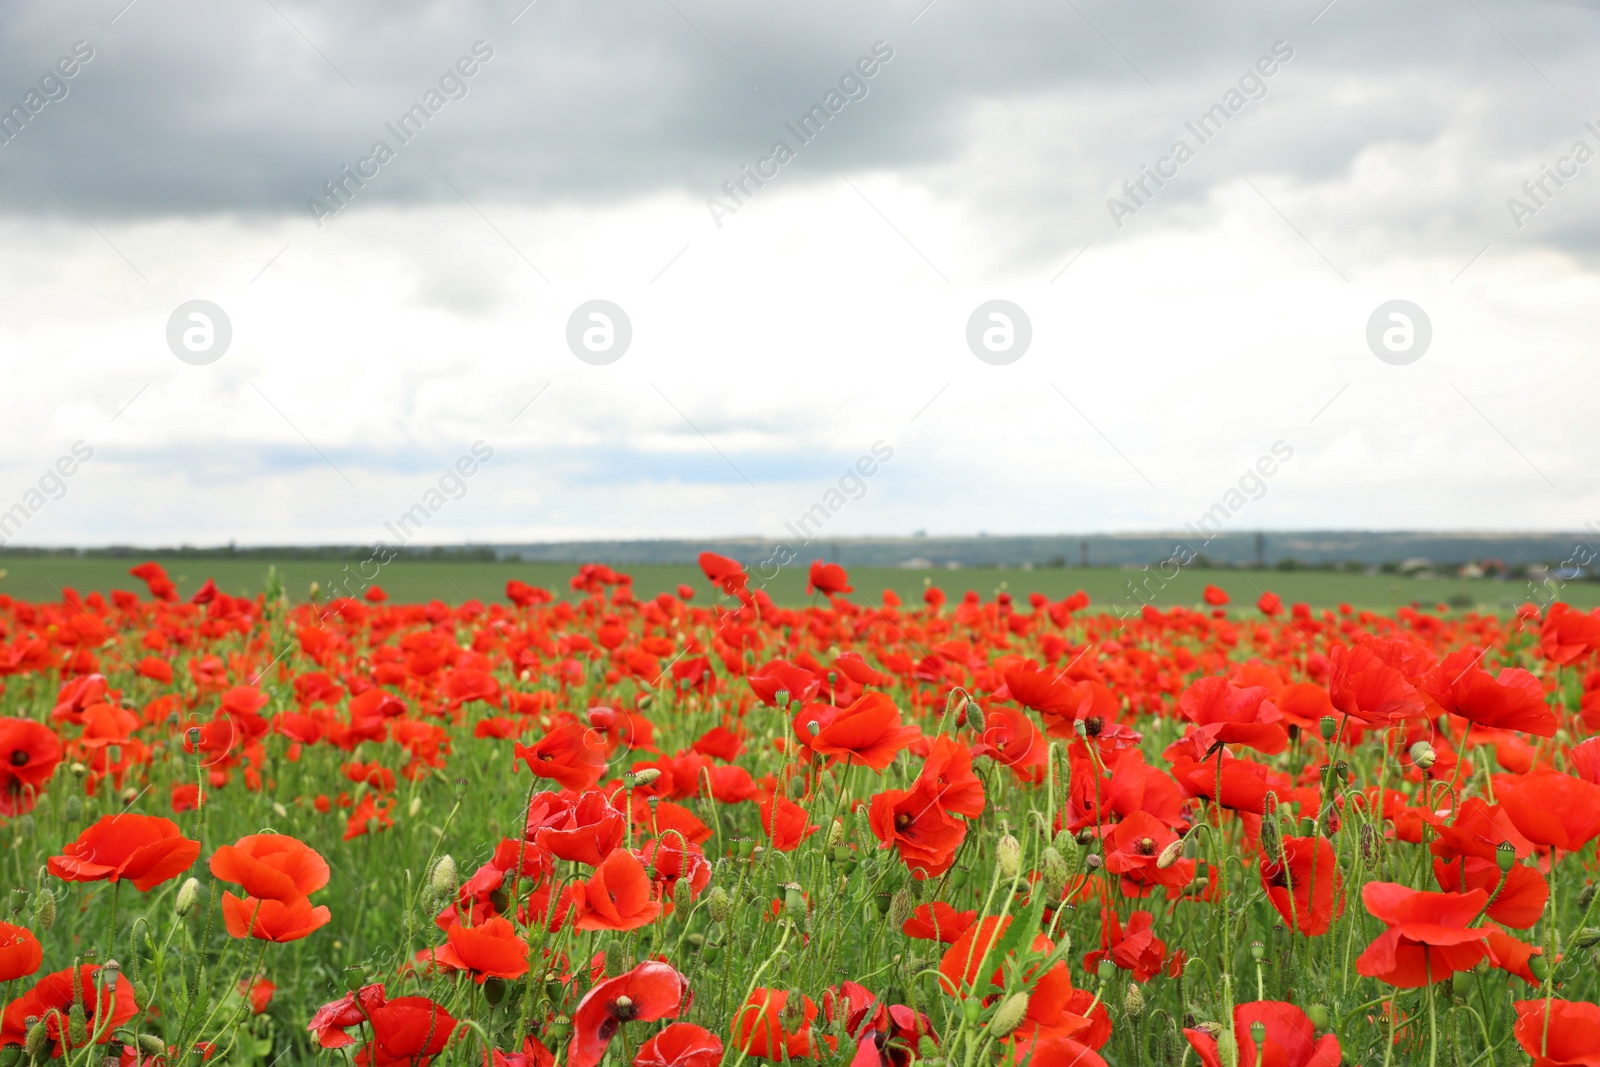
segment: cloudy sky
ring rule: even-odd
[[[437,504],[417,542],[780,534],[877,448],[878,459],[829,519],[829,534],[1170,530],[1200,517],[1278,448],[1231,523],[1238,528],[1576,529],[1600,519],[1600,437],[1589,425],[1600,374],[1600,3],[1495,0],[787,2],[742,5],[696,0],[351,0],[12,0],[0,25],[0,311],[1,536],[15,544],[371,542],[418,502]],[[477,446],[470,479],[445,475]]]

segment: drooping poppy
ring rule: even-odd
[[[1371,943],[1356,961],[1357,972],[1401,988],[1417,988],[1449,978],[1456,971],[1470,969],[1486,956],[1487,928],[1467,926],[1481,914],[1489,895],[1480,889],[1465,893],[1441,893],[1418,891],[1398,883],[1372,882],[1363,886],[1362,898],[1370,914],[1388,924],[1388,929]]]
[[[596,983],[583,997],[572,1015],[573,1035],[567,1058],[567,1067],[595,1067],[604,1056],[610,1041],[626,1022],[646,1022],[677,1017],[688,994],[687,979],[669,964],[656,961],[644,961],[625,974]]]
[[[1285,922],[1300,933],[1310,936],[1318,936],[1326,933],[1334,916],[1336,903],[1341,911],[1343,906],[1342,882],[1334,847],[1326,838],[1318,837],[1286,837],[1281,839],[1279,857],[1275,862],[1264,855],[1259,859],[1259,877],[1270,901]]]
[[[517,742],[514,746],[515,758],[523,761],[535,776],[554,780],[564,788],[579,792],[592,789],[606,771],[606,746],[603,738],[590,728],[574,723],[567,723],[551,731],[530,747]]]
[[[1338,1067],[1341,1062],[1341,1048],[1337,1036],[1330,1033],[1317,1038],[1314,1024],[1300,1008],[1291,1003],[1274,1001],[1257,1001],[1234,1006],[1233,1035],[1237,1052],[1237,1067]],[[1196,1028],[1186,1028],[1184,1033],[1204,1067],[1222,1067],[1226,1062],[1212,1033]],[[1259,1044],[1252,1033],[1258,1023],[1265,1031]]]
[[[176,823],[166,818],[127,812],[104,816],[82,831],[74,841],[65,845],[61,855],[50,857],[47,863],[50,873],[65,881],[80,882],[130,880],[142,893],[188,870],[199,856],[201,843],[183,837]]]

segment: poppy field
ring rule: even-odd
[[[132,568],[143,588],[31,602],[0,596],[0,795],[10,887],[0,927],[0,1063],[716,1067],[792,1060],[836,1065],[1330,1067],[1340,1064],[1600,1066],[1600,916],[1595,883],[1600,787],[1600,616],[1557,603],[1512,612],[1317,610],[1272,595],[1241,605],[1213,586],[1196,605],[1111,613],[1084,595],[868,597],[837,564],[812,564],[806,604],[778,605],[732,560],[704,553],[701,580],[643,599],[614,568],[584,565],[561,595],[513,578],[495,601],[395,603],[375,584],[358,597],[292,604],[280,589],[234,597],[209,584],[185,599],[157,563]]]

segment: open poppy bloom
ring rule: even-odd
[[[36,936],[27,928],[0,921],[0,982],[7,982],[36,973],[42,963],[42,947]]]
[[[326,887],[330,876],[328,864],[316,850],[292,837],[278,834],[261,834],[244,836],[234,844],[221,846],[211,855],[210,870],[218,879],[240,885],[248,895],[287,902]]]
[[[103,816],[63,847],[62,855],[50,857],[47,863],[50,873],[65,881],[81,882],[130,880],[142,892],[187,871],[199,856],[200,843],[183,837],[176,823],[166,818],[124,812]]]
[[[1474,796],[1465,800],[1450,823],[1427,811],[1421,815],[1439,835],[1432,843],[1433,871],[1441,889],[1453,892],[1477,889],[1490,893],[1492,898],[1486,913],[1491,920],[1522,929],[1532,927],[1543,913],[1549,894],[1549,886],[1540,871],[1519,861],[1502,873],[1499,864],[1498,845],[1510,843],[1518,860],[1528,857],[1534,848],[1515,828],[1503,807]]]
[[[1546,767],[1541,767],[1524,776],[1500,775],[1494,777],[1495,795],[1516,829],[1530,842],[1566,852],[1577,851],[1600,835],[1600,786]]]
[[[595,867],[623,841],[626,829],[626,819],[623,813],[612,806],[603,791],[592,791],[584,794],[560,825],[540,828],[534,838],[540,846],[558,858]]]
[[[926,783],[939,807],[946,812],[976,818],[981,816],[986,803],[983,783],[973,771],[971,752],[961,743],[940,734],[933,739],[918,776],[918,783]]]
[[[11,1001],[0,1020],[0,1045],[23,1045],[31,1018],[42,1020],[53,1047],[53,1056],[61,1057],[65,1051],[74,1047],[69,1031],[69,1017],[73,1004],[81,999],[89,1033],[100,1045],[110,1042],[114,1030],[138,1014],[132,981],[122,978],[116,979],[115,991],[99,988],[101,968],[92,964],[47,974],[25,993]]]
[[[1342,912],[1343,900],[1342,885],[1334,848],[1327,839],[1320,837],[1287,837],[1282,839],[1280,859],[1275,863],[1263,855],[1259,861],[1260,879],[1269,899],[1282,918],[1302,934],[1315,937],[1326,933],[1334,915],[1336,897]]]
[[[792,851],[819,829],[816,825],[809,824],[807,812],[803,807],[787,798],[773,794],[762,799],[759,804],[761,826],[766,833],[773,848],[783,852]]]
[[[36,797],[53,775],[62,757],[62,745],[56,733],[42,723],[20,718],[0,718],[0,815],[11,816],[25,813],[31,810]]]
[[[1115,824],[1103,838],[1105,870],[1121,876],[1123,892],[1129,896],[1148,896],[1150,887],[1158,885],[1170,889],[1181,888],[1193,880],[1196,861],[1181,859],[1163,868],[1159,863],[1163,850],[1178,839],[1176,834],[1147,812],[1135,811]]]
[[[573,1013],[573,1036],[567,1059],[567,1067],[593,1067],[601,1061],[612,1038],[625,1022],[645,1022],[677,1017],[689,996],[687,982],[683,975],[668,964],[655,961],[644,961],[625,974],[596,983],[584,996]]]
[[[495,915],[470,928],[453,923],[446,933],[448,943],[426,952],[436,964],[450,970],[469,971],[475,983],[481,984],[491,977],[509,980],[519,978],[528,971],[528,946],[516,933],[511,922]]]
[[[662,912],[661,904],[651,899],[651,882],[639,860],[625,849],[616,849],[602,862],[587,881],[576,884],[574,898],[577,908],[576,929],[581,930],[633,930],[653,922]]]
[[[606,770],[606,747],[603,739],[590,728],[574,723],[568,723],[551,731],[532,746],[514,743],[514,758],[523,761],[535,776],[555,781],[564,788],[579,792],[593,788]]]
[[[235,938],[249,937],[279,943],[299,940],[325,925],[332,919],[327,906],[313,906],[305,896],[286,901],[251,897],[241,898],[230,892],[224,892],[222,909],[225,925],[229,935]]]
[[[634,1067],[717,1067],[721,1063],[724,1047],[720,1038],[701,1027],[687,1023],[674,1023],[667,1026],[641,1046],[635,1056]]]
[[[943,900],[931,903],[917,906],[903,924],[902,931],[909,937],[926,940],[935,940],[948,944],[955,942],[977,918],[977,910],[971,910],[958,912]]]
[[[1180,696],[1178,705],[1181,716],[1195,725],[1194,732],[1201,740],[1203,749],[1216,744],[1241,744],[1266,754],[1276,754],[1286,749],[1288,739],[1283,714],[1269,698],[1267,688],[1256,686],[1242,688],[1223,677],[1207,677],[1193,683]]]
[[[386,1001],[386,990],[382,984],[370,984],[322,1006],[313,1015],[306,1029],[316,1035],[320,1047],[327,1049],[341,1048],[355,1043],[356,1039],[346,1032],[350,1028],[360,1025],[368,1019],[373,1011]]]
[[[1175,976],[1182,972],[1184,954],[1180,949],[1168,957],[1166,943],[1154,935],[1152,913],[1144,910],[1133,912],[1124,928],[1114,909],[1107,908],[1102,933],[1102,948],[1085,953],[1084,967],[1092,972],[1102,959],[1109,959],[1120,969],[1130,971],[1134,982],[1145,982],[1159,973]]]
[[[1372,882],[1365,885],[1361,896],[1370,914],[1390,925],[1387,931],[1374,940],[1356,961],[1357,972],[1402,988],[1417,988],[1447,979],[1457,971],[1470,969],[1487,955],[1488,928],[1466,926],[1480,914],[1489,895],[1481,889],[1465,893],[1439,893],[1418,891],[1397,883]]]
[[[1421,682],[1421,689],[1448,713],[1485,727],[1515,730],[1538,736],[1554,736],[1558,723],[1554,711],[1545,701],[1545,694],[1539,679],[1528,671],[1516,668],[1502,669],[1496,677],[1478,665],[1483,655],[1470,648],[1449,655]]]
[[[840,564],[827,563],[817,560],[811,563],[808,574],[808,581],[806,591],[808,595],[818,591],[829,596],[855,591],[849,581],[846,571]]]
[[[1374,650],[1364,645],[1349,646],[1335,645],[1329,651],[1328,657],[1331,668],[1329,683],[1330,700],[1338,712],[1375,726],[1395,725],[1425,713],[1425,700],[1400,670],[1384,661]]]
[[[1273,1001],[1258,1001],[1234,1006],[1233,1026],[1237,1053],[1237,1067],[1340,1067],[1341,1049],[1337,1037],[1331,1033],[1317,1039],[1313,1023],[1300,1008],[1290,1003]],[[1183,1031],[1205,1067],[1223,1067],[1224,1062],[1215,1037],[1203,1030],[1190,1028]],[[1265,1027],[1265,1036],[1258,1046],[1251,1029],[1258,1023]]]
[[[844,762],[846,766],[865,765],[880,773],[894,760],[895,756],[921,733],[915,725],[902,725],[900,710],[887,695],[873,690],[834,714],[809,740],[810,748],[819,754],[833,757],[833,762]]]
[[[1533,1058],[1533,1067],[1600,1067],[1600,1007],[1592,1003],[1539,999],[1513,1002],[1517,1015],[1512,1033],[1522,1051]]]
[[[369,1015],[372,1037],[356,1055],[355,1062],[362,1067],[392,1067],[403,1064],[409,1067],[426,1067],[449,1043],[458,1022],[441,1006],[424,996],[408,996],[385,1002],[372,1009]]]
[[[781,1019],[791,993],[757,986],[735,1014],[732,1030],[734,1047],[751,1056],[770,1059],[803,1058],[812,1056],[811,1025],[818,1013],[817,1005],[810,997],[802,995],[803,1004],[799,1024],[791,1031]]]
[[[953,865],[956,852],[966,835],[966,824],[946,814],[937,803],[937,794],[927,782],[919,781],[910,791],[887,790],[873,797],[869,809],[869,825],[884,848],[893,846],[906,866],[915,877],[923,879],[942,875]]]

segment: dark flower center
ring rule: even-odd
[[[10,756],[10,764],[17,767],[25,766],[31,759],[30,753],[22,749],[17,749],[12,752]]]
[[[608,1010],[611,1016],[618,1022],[630,1021],[637,1015],[638,1009],[632,999],[626,996],[620,996],[610,1003]]]
[[[1135,844],[1136,850],[1142,855],[1148,856],[1155,854],[1155,843],[1153,838],[1145,837],[1138,840]]]
[[[1090,716],[1084,719],[1085,732],[1088,737],[1095,737],[1099,736],[1103,729],[1104,723],[1102,718],[1098,716]]]
[[[904,830],[912,824],[914,818],[908,813],[902,812],[895,815],[894,825],[897,830]]]

